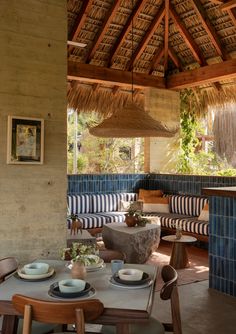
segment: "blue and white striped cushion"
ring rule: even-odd
[[[170,212],[179,214],[191,216],[195,216],[196,217],[200,215],[200,213],[204,206],[208,201],[208,199],[199,197],[191,196],[177,195],[173,195],[171,196],[170,197]]]
[[[73,214],[88,213],[91,211],[91,195],[87,194],[82,194],[78,195],[69,195],[67,196],[68,210],[69,214]]]
[[[120,201],[122,198],[122,194],[118,193],[115,193],[111,194],[92,194],[92,208],[91,212],[96,213],[100,212],[104,212],[117,211],[118,209],[118,205]]]
[[[122,195],[122,200],[127,201],[137,201],[138,199],[138,194],[136,193],[124,193],[120,194]]]
[[[124,212],[118,213],[120,212],[109,212],[105,213],[101,213],[91,214],[93,213],[87,214],[81,214],[77,216],[82,224],[83,229],[100,228],[104,225],[108,223],[115,222],[124,222],[125,218]],[[70,229],[71,225],[71,219],[68,219],[67,222],[68,229]]]

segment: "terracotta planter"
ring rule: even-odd
[[[80,279],[84,280],[86,276],[86,270],[85,265],[80,262],[74,262],[71,269],[71,274],[72,278],[79,279]]]
[[[137,223],[137,218],[134,216],[132,216],[126,215],[125,223],[126,223],[128,227],[134,227]]]

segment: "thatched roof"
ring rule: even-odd
[[[84,48],[68,46],[68,79],[70,83],[68,95],[69,106],[79,110],[95,109],[100,112],[108,115],[112,108],[125,103],[130,99],[131,81],[133,82],[138,103],[142,103],[144,89],[148,86],[173,89],[181,89],[187,87],[201,87],[204,91],[204,95],[206,103],[214,103],[229,100],[235,101],[235,92],[236,66],[236,7],[227,7],[228,1],[213,0],[88,0],[68,0],[68,40],[87,44]]]

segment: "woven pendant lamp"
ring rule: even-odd
[[[115,113],[110,117],[106,119],[101,123],[94,127],[89,129],[90,134],[100,137],[126,138],[133,137],[173,137],[178,130],[178,127],[173,128],[169,128],[164,124],[160,122],[155,120],[150,116],[141,108],[130,102],[127,106]]]

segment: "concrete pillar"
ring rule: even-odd
[[[179,149],[179,134],[178,134],[171,138],[157,137],[153,137],[145,139],[145,172],[157,173],[174,172],[176,169],[176,160]],[[160,121],[168,127],[174,127],[179,126],[180,120],[180,96],[178,92],[167,90],[162,89],[148,88],[145,93],[145,110],[155,119]]]
[[[0,71],[1,75],[0,86],[0,223],[0,257],[9,256],[16,256],[21,261],[28,261],[42,256],[51,257],[58,257],[59,249],[66,245],[66,191],[67,187],[66,172],[66,85],[67,63],[66,51],[67,29],[67,19],[66,0],[0,0],[0,44]],[[44,163],[40,165],[15,165],[6,163],[7,151],[7,115],[28,117],[43,118],[45,122],[44,151]]]

